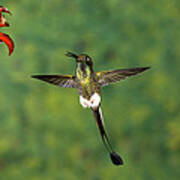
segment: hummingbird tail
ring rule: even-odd
[[[121,165],[123,164],[123,160],[122,159],[113,149],[109,139],[105,131],[104,124],[104,122],[102,114],[101,108],[100,106],[96,109],[92,109],[93,114],[97,123],[98,127],[99,128],[102,139],[103,142],[106,148],[110,154],[111,159],[114,165]]]

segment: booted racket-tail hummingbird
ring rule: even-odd
[[[80,104],[85,108],[90,108],[93,114],[100,131],[101,136],[104,144],[110,155],[111,160],[114,165],[122,165],[123,161],[121,157],[113,149],[104,127],[104,122],[102,112],[100,105],[101,105],[101,88],[110,84],[118,82],[125,79],[130,76],[133,76],[146,70],[150,67],[141,67],[126,69],[121,69],[106,71],[98,72],[94,72],[93,67],[93,63],[92,59],[88,55],[84,54],[77,55],[73,53],[69,52],[66,55],[76,60],[76,68],[75,75],[33,75],[32,77],[61,87],[68,88],[76,88],[79,94],[80,98]]]

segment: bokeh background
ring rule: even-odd
[[[16,1],[8,0],[1,0],[1,5],[5,6],[12,12],[14,16],[6,15],[11,27],[7,28],[1,28],[0,31],[9,34],[15,41],[15,51],[9,58],[7,47],[1,43],[0,48],[0,179],[5,180],[60,180],[103,180],[112,180],[116,179],[129,180],[163,180],[170,179],[175,180],[180,178],[180,100],[179,96],[180,88],[179,80],[180,64],[180,5],[178,0],[101,0],[46,0],[32,1],[22,0]],[[65,56],[66,51],[80,53],[84,52],[88,54],[94,59],[95,69],[97,71],[121,68],[128,68],[140,66],[151,66],[152,68],[138,76],[130,78],[118,84],[106,87],[102,91],[102,105],[107,131],[116,150],[120,153],[124,160],[124,166],[120,167],[113,166],[103,145],[93,117],[90,111],[82,108],[79,104],[78,93],[73,89],[65,89],[54,86],[33,79],[29,76],[36,74],[72,74],[75,70],[75,61]]]

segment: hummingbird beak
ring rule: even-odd
[[[70,52],[67,52],[65,55],[69,57],[72,57],[76,59],[79,57],[75,54]]]

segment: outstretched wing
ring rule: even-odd
[[[31,77],[34,78],[50,83],[61,87],[68,88],[76,88],[76,86],[75,77],[70,75],[35,75]]]
[[[127,78],[127,77],[135,75],[144,71],[150,68],[151,67],[142,67],[138,68],[124,69],[109,71],[97,72],[96,74],[98,81],[98,82],[101,86],[105,86],[109,84],[118,82],[119,81]]]

